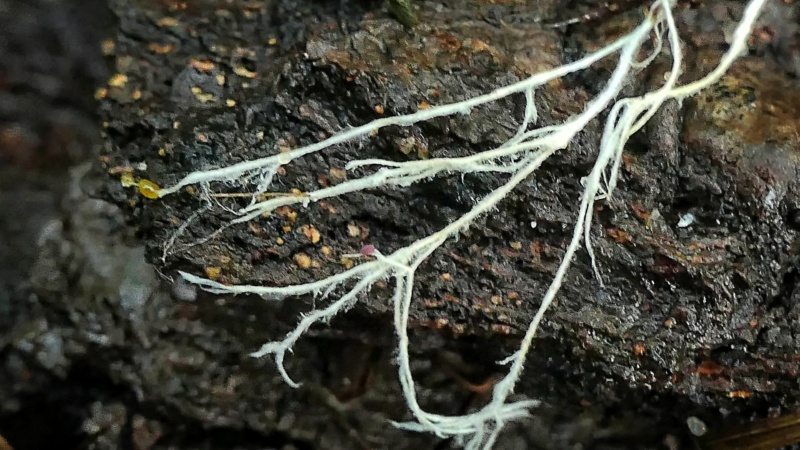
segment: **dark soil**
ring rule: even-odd
[[[18,214],[26,230],[0,249],[20,263],[9,265],[7,308],[0,316],[11,331],[0,339],[0,433],[18,450],[62,442],[61,448],[221,449],[456,448],[456,442],[394,429],[387,421],[411,419],[397,383],[389,283],[377,286],[353,309],[300,341],[285,365],[302,387],[289,389],[270,362],[246,356],[265,342],[282,337],[312,304],[310,297],[273,302],[247,297],[223,298],[171,282],[179,269],[230,283],[287,285],[319,279],[344,270],[339,257],[372,243],[386,254],[443,227],[504,180],[493,175],[440,178],[404,189],[378,189],[300,208],[289,208],[211,236],[232,218],[220,207],[207,208],[195,189],[153,201],[119,182],[123,173],[169,186],[191,171],[262,157],[317,141],[376,118],[465,99],[581,56],[633,27],[641,15],[635,10],[599,24],[556,30],[542,28],[534,18],[570,16],[554,3],[418,0],[420,25],[412,31],[393,20],[378,1],[136,1],[109,1],[115,38],[103,46],[113,69],[105,75],[103,53],[57,51],[81,72],[53,73],[57,79],[103,80],[96,93],[104,138],[92,166],[59,173],[55,187],[41,188],[42,200]],[[800,83],[797,79],[797,7],[775,3],[754,35],[752,49],[719,84],[680,105],[670,102],[626,148],[621,180],[612,200],[597,203],[592,235],[605,286],[594,279],[587,255],[581,251],[537,339],[516,394],[545,402],[529,420],[508,426],[496,448],[691,448],[686,418],[698,417],[713,431],[797,410],[800,315]],[[583,177],[591,169],[601,126],[595,123],[484,218],[433,254],[418,270],[412,322],[413,367],[423,408],[446,414],[466,413],[487,401],[492,381],[505,371],[494,363],[513,352],[551,279],[572,232]],[[497,146],[514,133],[525,109],[521,95],[474,110],[473,114],[383,130],[371,138],[295,161],[277,175],[274,190],[309,190],[338,183],[347,161],[372,157],[399,160],[470,154]],[[697,78],[715,64],[726,47],[725,37],[742,13],[742,1],[722,1],[678,13],[687,51],[687,80]],[[542,124],[554,124],[580,111],[607,78],[613,59],[536,91]],[[670,61],[663,54],[651,68],[634,77],[625,95],[639,93],[658,80]],[[75,90],[65,104],[91,124],[96,111],[91,89]],[[26,184],[10,181],[0,193],[14,202]],[[103,37],[57,22],[96,44]],[[312,258],[310,268],[297,267],[298,253]],[[34,431],[57,421],[50,438]],[[242,207],[237,199],[221,198],[219,206]],[[59,104],[60,95],[43,96],[43,105]],[[0,222],[5,236],[17,221]],[[233,192],[232,187],[211,185],[215,192]],[[91,137],[72,139],[91,149]],[[307,237],[310,229],[319,231],[318,243]]]

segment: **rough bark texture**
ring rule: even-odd
[[[452,448],[456,442],[396,430],[386,421],[410,419],[396,379],[389,284],[375,287],[355,308],[301,340],[286,366],[303,386],[295,391],[286,386],[270,362],[250,359],[248,353],[288,332],[312,300],[300,297],[273,304],[258,298],[223,298],[167,284],[146,263],[125,221],[145,244],[147,257],[167,279],[178,268],[232,283],[285,285],[314,280],[344,270],[338,258],[371,243],[386,254],[444,226],[504,180],[491,175],[441,178],[400,190],[379,189],[297,209],[285,208],[248,226],[232,227],[204,242],[232,217],[217,207],[193,218],[162,260],[166,243],[204,204],[194,189],[154,201],[119,183],[121,172],[168,186],[190,171],[260,157],[321,140],[351,125],[470,97],[575,59],[630,29],[640,18],[634,11],[599,26],[545,30],[531,19],[571,15],[545,1],[533,8],[524,2],[418,1],[421,24],[412,33],[388,17],[379,2],[244,1],[162,2],[109,2],[118,21],[113,72],[100,96],[105,138],[94,172],[76,171],[60,209],[65,218],[48,227],[31,279],[36,296],[22,299],[13,331],[1,342],[9,386],[23,386],[24,373],[36,373],[41,386],[74,386],[88,448]],[[800,185],[800,86],[797,80],[796,10],[775,4],[765,17],[774,33],[755,38],[753,54],[741,60],[719,85],[681,104],[669,103],[627,147],[622,176],[612,201],[597,203],[592,235],[606,287],[595,281],[586,254],[579,255],[537,340],[516,394],[545,401],[531,420],[509,426],[497,448],[651,448],[690,444],[684,421],[694,414],[713,429],[797,408],[800,325]],[[571,233],[581,186],[595,155],[600,129],[595,123],[487,216],[436,252],[418,271],[412,333],[414,368],[423,407],[447,414],[464,413],[486,401],[491,381],[505,370],[493,363],[513,352],[555,270]],[[369,139],[296,161],[278,175],[275,188],[308,190],[341,182],[346,161],[371,157],[404,160],[474,153],[500,144],[516,131],[525,103],[515,96],[458,117],[384,130]],[[688,81],[713,68],[742,9],[742,2],[715,2],[679,15],[686,41]],[[601,88],[614,60],[536,91],[542,124],[556,123],[577,112]],[[663,55],[624,90],[632,95],[659,81],[670,61]],[[311,258],[311,268],[299,268],[294,257],[301,253]],[[84,190],[112,201],[121,209],[85,197]],[[19,401],[21,393],[0,387],[2,396]],[[1,411],[5,417],[20,417],[20,408]],[[676,226],[689,213],[695,218],[689,226]],[[220,199],[223,206],[238,207],[236,200]]]

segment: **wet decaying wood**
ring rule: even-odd
[[[224,209],[244,206],[231,187],[216,185],[211,209],[195,188],[156,201],[119,182],[125,173],[166,187],[190,171],[253,159],[319,141],[349,127],[471,97],[575,59],[628,31],[641,17],[635,10],[596,26],[546,30],[535,18],[570,16],[558,2],[417,1],[419,24],[412,32],[391,18],[379,1],[111,1],[118,23],[112,74],[96,94],[102,106],[104,142],[92,170],[77,174],[62,209],[68,217],[46,238],[32,281],[46,312],[16,328],[9,345],[32,366],[67,379],[76,372],[97,376],[105,392],[86,422],[99,428],[94,448],[114,448],[126,440],[139,448],[454,448],[457,442],[396,430],[387,420],[410,420],[396,377],[390,282],[376,287],[354,308],[300,341],[286,368],[303,386],[296,391],[286,386],[271,363],[246,356],[265,342],[282,337],[312,304],[310,297],[273,302],[247,297],[224,298],[168,283],[178,269],[232,283],[287,285],[319,279],[346,269],[341,257],[370,244],[387,253],[440,229],[505,180],[485,174],[438,178],[400,190],[377,189],[299,208],[284,208],[246,225],[230,227],[206,240],[232,218]],[[797,60],[784,20],[798,20],[792,5],[775,4],[753,39],[752,54],[742,59],[718,85],[680,104],[670,102],[626,148],[621,180],[612,200],[597,202],[592,235],[605,286],[601,288],[584,253],[578,257],[539,335],[516,394],[545,401],[532,419],[508,426],[497,448],[681,448],[695,445],[685,422],[692,415],[714,430],[797,410],[800,316],[800,89]],[[457,415],[483,404],[504,368],[494,363],[514,351],[556,269],[572,231],[583,177],[592,165],[601,129],[596,122],[489,214],[432,255],[418,271],[412,330],[413,366],[424,408]],[[439,119],[405,128],[387,128],[362,141],[304,158],[282,168],[272,188],[277,191],[312,190],[344,181],[347,161],[375,157],[401,161],[470,154],[500,145],[515,132],[525,109],[521,95],[473,110],[471,115]],[[685,40],[688,80],[698,78],[716,64],[744,4],[722,1],[678,13]],[[536,91],[541,123],[550,125],[574,115],[602,86],[615,61],[609,60]],[[659,83],[670,60],[663,54],[624,89],[627,96]],[[132,243],[131,229],[145,246],[150,269]],[[84,198],[85,190],[118,206]]]
[[[736,429],[726,430],[707,437],[704,443],[704,447],[710,450],[735,448],[741,450],[755,450],[781,448],[800,442],[800,413],[794,413],[774,418],[762,419],[743,426],[736,427]]]

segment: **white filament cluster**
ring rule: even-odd
[[[471,210],[437,232],[386,255],[375,250],[374,257],[336,275],[311,283],[281,287],[230,286],[182,272],[185,279],[209,291],[227,294],[257,294],[269,299],[279,299],[307,294],[327,296],[338,286],[350,287],[346,293],[324,307],[312,310],[301,317],[295,329],[280,341],[267,343],[251,355],[258,357],[273,355],[280,372],[289,385],[297,386],[284,367],[285,355],[313,324],[329,321],[335,314],[350,308],[376,281],[393,278],[395,282],[393,301],[395,327],[398,338],[399,376],[405,398],[416,422],[394,424],[405,429],[459,437],[468,449],[491,448],[505,423],[525,416],[539,403],[535,400],[509,402],[509,397],[522,373],[525,360],[539,325],[558,292],[577,250],[583,243],[599,281],[599,274],[591,244],[590,233],[594,200],[611,195],[616,185],[623,148],[630,136],[642,127],[665,102],[691,96],[718,81],[731,65],[747,49],[747,39],[766,0],[751,0],[734,34],[730,48],[714,71],[697,81],[681,86],[676,85],[683,65],[679,34],[672,15],[673,0],[657,0],[644,21],[631,32],[608,46],[579,60],[536,75],[519,82],[461,102],[435,107],[404,116],[383,118],[339,134],[318,143],[273,156],[211,170],[193,172],[174,185],[160,191],[161,196],[169,195],[188,185],[215,182],[234,182],[239,179],[257,177],[260,181],[249,205],[239,210],[233,223],[247,222],[281,206],[308,203],[378,187],[402,187],[440,175],[491,172],[511,174],[505,183],[478,201]],[[597,119],[604,111],[608,112],[594,167],[582,181],[584,188],[572,238],[555,275],[517,351],[502,362],[509,366],[508,374],[495,385],[491,401],[477,411],[465,415],[449,416],[430,413],[420,407],[410,366],[407,328],[413,295],[415,271],[421,263],[447,240],[470,226],[476,218],[492,209],[518,185],[533,174],[542,163],[563,148],[593,120]],[[408,126],[437,117],[469,113],[474,108],[516,94],[524,94],[526,101],[526,112],[517,133],[501,146],[469,156],[402,162],[374,159],[351,161],[346,168],[375,167],[371,173],[336,185],[308,192],[301,196],[279,196],[263,199],[258,196],[267,191],[272,177],[280,167],[309,154],[364,137],[387,125]],[[604,89],[586,105],[584,111],[560,124],[536,128],[537,110],[534,101],[534,90],[552,80],[583,69],[614,54],[619,54],[617,65]],[[622,88],[631,74],[649,65],[661,51],[665,38],[669,47],[673,65],[662,86],[641,96],[618,98]],[[645,42],[654,32],[656,48],[644,61],[637,60]]]

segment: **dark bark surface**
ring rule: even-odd
[[[205,240],[232,218],[221,207],[207,208],[195,189],[154,201],[119,183],[123,172],[167,186],[192,170],[221,166],[316,142],[352,125],[471,97],[575,59],[636,25],[636,11],[595,26],[556,31],[533,24],[533,17],[568,17],[563,8],[519,2],[419,1],[420,25],[412,33],[388,17],[379,2],[241,1],[166,2],[110,2],[119,26],[113,51],[114,73],[100,92],[105,138],[94,171],[75,171],[59,211],[64,217],[45,233],[31,279],[36,298],[28,301],[4,345],[8,378],[19,381],[26,370],[42,377],[41,385],[95,385],[94,391],[74,391],[85,407],[82,428],[90,448],[452,448],[456,442],[395,430],[387,420],[410,420],[395,374],[390,283],[376,287],[353,309],[300,341],[286,368],[303,386],[296,391],[286,386],[271,363],[246,356],[265,342],[281,338],[313,303],[309,297],[268,303],[259,298],[223,298],[166,282],[178,268],[229,283],[285,285],[315,280],[344,270],[340,257],[371,243],[386,254],[442,228],[504,180],[493,175],[440,178],[401,190],[377,189],[301,208],[284,208],[249,225],[231,227]],[[598,202],[592,233],[605,287],[594,280],[587,255],[580,253],[537,339],[516,394],[545,401],[530,420],[509,426],[497,448],[653,448],[690,445],[685,421],[697,415],[713,429],[796,409],[798,396],[800,173],[800,87],[790,25],[798,20],[793,7],[772,6],[763,29],[782,32],[755,34],[753,50],[718,85],[680,105],[670,102],[626,148],[622,178],[612,201]],[[455,415],[483,405],[503,368],[493,363],[513,352],[552,277],[572,231],[583,176],[591,169],[601,127],[596,122],[489,214],[431,256],[418,270],[412,331],[413,363],[424,408]],[[273,188],[305,191],[341,182],[347,161],[372,157],[405,160],[475,153],[501,144],[515,132],[525,107],[520,95],[474,110],[472,114],[382,130],[369,139],[297,160],[280,171]],[[689,61],[684,80],[696,79],[713,66],[726,46],[725,37],[741,14],[742,2],[717,2],[679,15]],[[536,91],[541,122],[552,125],[580,111],[613,69],[613,59]],[[624,90],[632,95],[657,82],[670,61],[663,56]],[[309,268],[297,267],[299,253],[311,258]],[[221,198],[219,206],[240,207],[235,199]],[[168,241],[188,222],[163,259]],[[118,205],[87,199],[84,190]],[[147,249],[132,247],[134,230]],[[695,218],[689,226],[676,225],[689,213]]]

